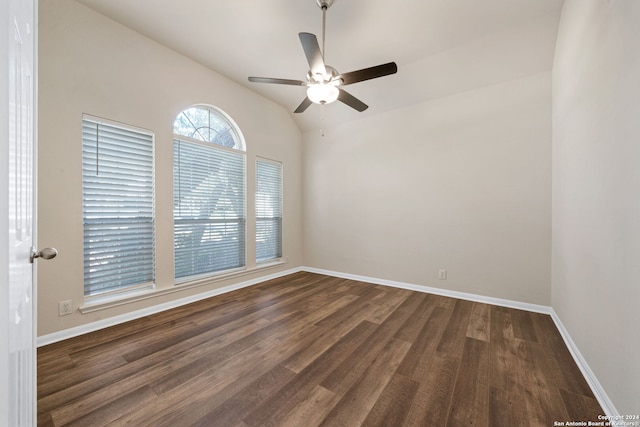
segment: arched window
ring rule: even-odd
[[[219,109],[208,106],[193,106],[179,113],[174,123],[174,254],[175,279],[183,279],[243,268],[246,264],[245,246],[246,238],[246,187],[245,183],[246,169],[245,146],[242,134],[231,118]]]
[[[212,143],[225,147],[241,150],[245,150],[244,142],[239,130],[233,121],[222,111],[213,107],[207,106],[193,106],[183,111],[179,114],[174,122],[174,134],[181,136],[185,136],[195,140]]]

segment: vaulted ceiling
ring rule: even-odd
[[[360,113],[339,102],[324,106],[313,105],[302,114],[292,113],[305,96],[305,87],[249,83],[247,76],[275,77],[304,80],[308,67],[298,36],[298,32],[312,32],[321,40],[322,14],[315,0],[180,0],[77,0],[82,3],[140,33],[189,57],[283,106],[292,116],[302,131],[337,125],[343,122],[489,85],[551,70],[558,22],[562,0],[401,0],[392,2],[381,0],[336,0],[327,13],[325,62],[342,73],[393,61],[399,66],[397,74],[348,86],[349,92],[370,106]]]

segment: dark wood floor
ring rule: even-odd
[[[555,422],[596,420],[602,411],[569,353],[550,316],[303,272],[48,346],[38,350],[38,426],[91,426],[114,425],[151,426],[451,426],[553,426]]]

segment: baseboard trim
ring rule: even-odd
[[[551,308],[551,316],[573,358],[602,408],[607,416],[619,416],[619,413],[603,388],[595,375],[584,358],[559,317],[553,308]]]
[[[191,303],[254,285],[260,283],[302,271],[301,267],[295,268],[247,280],[239,283],[226,286],[201,293],[156,305],[124,314],[112,317],[38,337],[36,345],[40,347],[106,328],[153,314],[179,307]]]
[[[366,282],[398,288],[450,297],[460,299],[517,309],[546,314],[551,314],[551,307],[528,303],[467,293],[426,286],[419,285],[371,277],[333,271],[308,267],[302,267],[303,271]]]
[[[447,290],[425,286],[371,277],[309,267],[302,267],[303,271],[382,285],[455,298],[528,311],[550,315],[576,363],[603,410],[607,416],[619,416],[618,412],[602,386],[584,358],[557,314],[552,307],[496,298],[473,294]]]

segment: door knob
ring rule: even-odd
[[[32,246],[31,250],[30,261],[32,264],[36,258],[51,259],[56,257],[58,253],[57,249],[55,248],[50,247],[44,248],[40,251],[36,251]]]

